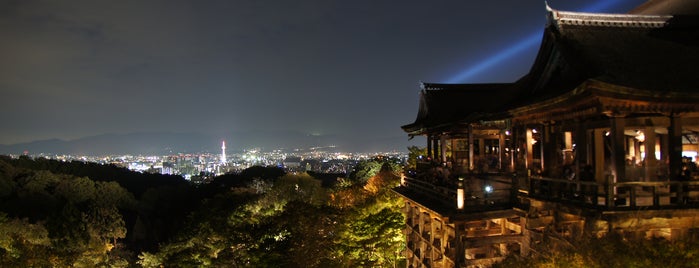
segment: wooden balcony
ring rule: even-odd
[[[512,179],[509,175],[495,174],[488,174],[472,175],[447,184],[443,183],[428,182],[428,181],[408,177],[402,178],[401,187],[396,188],[396,192],[429,207],[435,211],[449,214],[456,213],[463,213],[496,210],[506,208],[512,208],[513,202],[516,197],[517,188],[513,187]]]
[[[583,206],[592,207],[602,210],[635,210],[641,208],[662,209],[695,208],[699,207],[699,181],[692,181],[630,182],[604,183],[576,181],[538,177],[529,177],[528,196],[539,199],[569,203],[579,204]]]
[[[535,176],[525,177],[519,177],[509,174],[491,173],[487,174],[468,175],[459,180],[446,183],[406,177],[402,181],[396,192],[429,207],[433,210],[448,215],[516,208],[521,206],[520,198],[529,198],[537,200],[556,202],[598,210],[611,211],[635,210],[641,208],[660,209],[699,208],[699,181],[670,181],[640,182],[642,181],[601,183],[586,181],[559,179]]]

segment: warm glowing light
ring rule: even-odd
[[[645,136],[643,132],[639,130],[636,130],[636,134],[635,139],[636,139],[640,142],[644,142],[645,140]]]

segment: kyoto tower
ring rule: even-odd
[[[222,141],[222,148],[221,146],[222,151],[220,159],[222,164],[225,164],[226,162],[226,153],[225,148],[226,150],[225,141],[226,140]]]

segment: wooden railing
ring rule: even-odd
[[[446,208],[464,212],[494,209],[508,205],[516,205],[517,197],[519,196],[565,203],[604,210],[625,210],[643,208],[652,208],[656,209],[667,208],[699,207],[699,181],[624,182],[599,183],[592,181],[584,181],[548,178],[535,176],[525,177],[519,177],[508,174],[497,174],[493,173],[468,176],[452,185],[440,185],[413,178],[403,178],[402,186],[426,196]],[[463,205],[461,209],[457,208],[459,192],[463,193]]]
[[[402,181],[402,186],[406,187],[409,189],[419,192],[424,195],[429,197],[447,207],[451,206],[455,206],[456,202],[456,189],[452,189],[447,187],[435,185],[429,182],[412,178],[406,177]]]
[[[673,181],[651,182],[608,182],[603,183],[580,181],[573,181],[562,179],[555,179],[540,177],[530,177],[528,196],[537,198],[556,201],[577,203],[606,210],[622,210],[644,208],[664,208],[695,207],[699,206],[699,181]]]
[[[512,186],[512,178],[497,174],[489,174],[489,176],[471,176],[449,186],[443,185],[438,185],[421,180],[407,177],[403,179],[402,186],[419,193],[437,202],[442,206],[450,210],[454,209],[465,212],[472,211],[480,211],[502,206],[512,205],[516,192],[516,188]],[[457,207],[459,198],[463,198],[463,208]]]
[[[597,204],[600,196],[600,186],[595,182],[581,181],[561,179],[557,179],[542,177],[532,176],[527,179],[529,179],[529,183],[526,188],[528,196],[540,198],[540,199],[562,201],[577,203],[593,206]]]

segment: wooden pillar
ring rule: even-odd
[[[468,130],[468,147],[469,167],[469,171],[473,171],[475,163],[474,162],[474,141],[473,126],[469,123]]]
[[[542,135],[543,143],[541,147],[541,155],[542,157],[541,162],[542,166],[542,170],[549,174],[554,170],[556,166],[560,165],[559,148],[559,140],[558,135],[560,135],[550,123],[544,124]]]
[[[478,155],[477,153],[478,161],[476,162],[477,166],[476,167],[479,171],[483,171],[485,170],[483,165],[486,161],[485,162],[486,157],[485,146],[485,139],[483,138],[478,138],[478,143],[479,141],[478,148]]]
[[[670,179],[669,174],[670,176],[669,169],[669,159],[667,154],[664,153],[668,152],[670,147],[669,143],[669,132],[668,135],[658,135],[659,142],[657,147],[656,145],[656,151],[659,155],[659,159],[658,164],[658,168],[665,168],[657,171],[661,175],[663,180],[667,180]],[[669,130],[669,126],[667,129]]]
[[[637,158],[637,164],[640,163],[642,163],[643,159],[641,158],[640,151],[640,146],[641,146],[640,142],[635,142],[634,145],[635,150],[637,153],[636,160]]]
[[[435,161],[439,161],[440,159],[439,150],[439,140],[436,136],[434,139],[433,137],[433,160]]]
[[[526,151],[525,166],[530,172],[533,165],[533,145],[534,141],[533,136],[532,129],[527,127],[525,130],[525,141]]]
[[[447,148],[446,143],[446,139],[445,135],[441,135],[443,136],[440,136],[440,162],[442,163],[446,163],[447,159],[446,158],[446,154]]]
[[[551,171],[552,167],[551,165],[553,157],[551,157],[552,151],[554,151],[552,143],[551,133],[550,126],[547,122],[542,126],[540,137],[541,137],[540,152],[540,169],[548,174]]]
[[[595,172],[594,174],[596,183],[605,183],[605,154],[604,139],[608,137],[606,137],[606,131],[603,129],[595,129],[593,133],[594,149],[594,167]]]
[[[461,264],[465,262],[465,256],[464,252],[465,252],[464,238],[466,238],[467,234],[465,230],[465,223],[455,223],[455,239],[456,245],[452,245],[456,250],[456,255],[454,259],[454,262],[458,268]]]
[[[588,164],[588,158],[587,154],[589,146],[591,142],[588,136],[586,127],[583,122],[578,122],[576,126],[574,139],[575,147],[575,161],[576,177],[582,179],[582,173]]]
[[[650,126],[645,128],[644,134],[645,140],[644,139],[645,156],[644,160],[645,170],[645,177],[646,181],[653,181],[657,180],[657,166],[658,160],[655,155],[655,149],[657,141],[655,132],[654,127]]]
[[[455,164],[455,140],[456,139],[452,138],[448,140],[449,148],[449,154],[451,155],[451,159],[448,164],[450,168],[453,168]]]
[[[479,151],[478,155],[481,163],[483,163],[483,159],[484,159],[486,155],[485,146],[485,139],[483,138],[478,138],[479,143],[478,147]]]
[[[500,172],[504,171],[505,164],[504,166],[503,162],[505,157],[505,139],[506,137],[504,131],[500,131],[502,132],[499,134],[498,147],[498,168]]]
[[[509,155],[510,153],[510,160],[509,158],[510,164],[509,163],[510,168],[509,171],[513,172],[516,170],[515,167],[515,159],[517,152],[518,145],[516,141],[519,134],[515,133],[514,128],[510,133],[510,141],[508,144],[508,148],[510,148]]]
[[[432,143],[432,135],[427,134],[427,154],[428,159],[435,159],[433,158]]]
[[[628,151],[627,153],[632,160],[631,165],[636,164],[633,161],[637,156],[638,152],[636,149],[636,140],[633,138],[627,138],[626,140]]]
[[[663,154],[668,156],[669,163],[670,179],[672,180],[677,178],[681,175],[682,169],[682,124],[681,117],[674,115],[670,117],[670,126],[668,130],[668,140],[669,138],[668,147],[668,152]]]
[[[613,117],[611,120],[611,145],[612,149],[611,154],[611,159],[612,169],[615,175],[614,182],[618,182],[626,180],[625,168],[626,162],[625,155],[625,134],[624,134],[626,119],[623,117]]]

